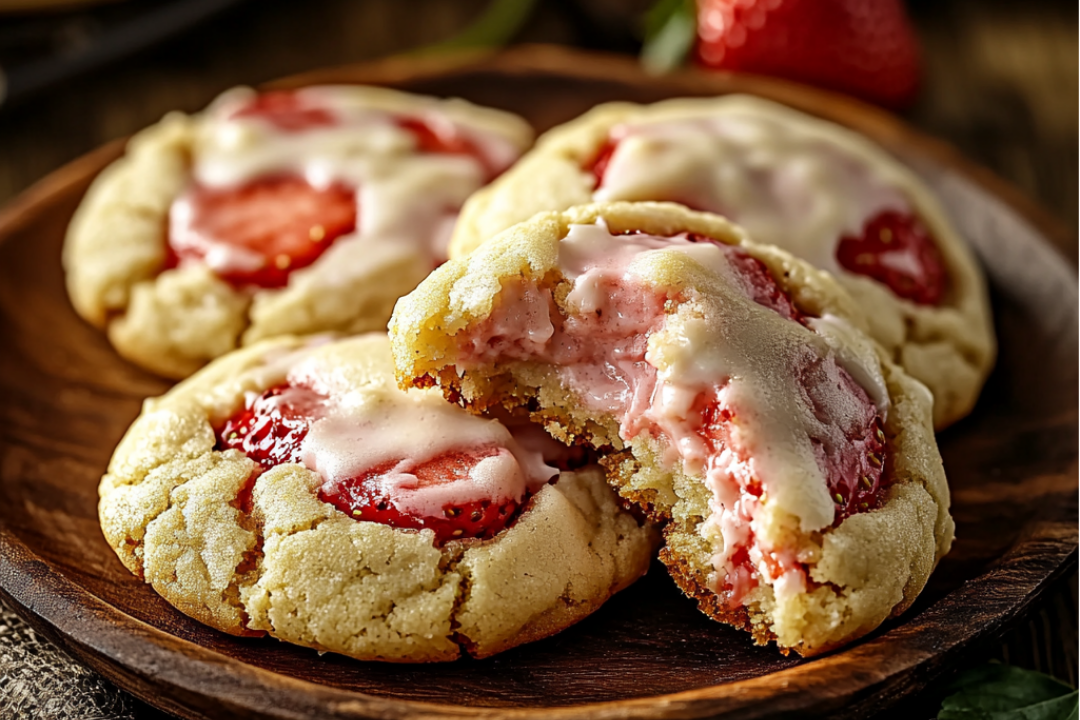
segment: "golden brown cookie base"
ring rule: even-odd
[[[214,428],[241,407],[246,393],[258,393],[283,381],[289,368],[300,362],[357,402],[377,404],[402,396],[394,382],[386,336],[371,335],[330,344],[285,337],[241,350],[217,360],[161,398],[150,400],[118,447],[100,487],[99,515],[104,536],[124,564],[179,610],[219,630],[236,635],[267,634],[292,643],[365,660],[424,662],[451,660],[467,653],[480,658],[558,631],[583,618],[646,571],[658,538],[654,530],[623,510],[598,467],[567,472],[532,495],[514,522],[490,540],[454,540],[438,546],[431,530],[406,530],[351,518],[318,497],[323,478],[299,464],[278,465],[252,479],[257,464],[236,450],[218,450]],[[421,393],[424,403],[444,404],[435,392]]]
[[[164,377],[182,379],[222,354],[269,337],[322,332],[358,333],[384,330],[397,299],[415,287],[435,265],[427,244],[383,240],[379,234],[356,234],[332,245],[310,266],[293,271],[282,288],[234,287],[200,264],[166,268],[166,241],[171,207],[192,180],[193,161],[214,119],[212,110],[191,116],[175,112],[135,135],[128,143],[125,155],[105,169],[91,185],[69,225],[62,256],[68,293],[79,316],[108,333],[109,340],[123,358]],[[354,106],[418,117],[434,111],[475,130],[502,138],[522,152],[532,142],[532,129],[518,116],[455,99],[444,100],[373,87],[340,87]]]

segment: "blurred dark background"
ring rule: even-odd
[[[453,37],[484,9],[488,0],[220,0],[116,0],[64,10],[0,13],[0,67],[9,75],[9,98],[0,107],[0,202],[8,199],[51,170],[110,139],[128,135],[173,109],[198,110],[223,89],[238,84],[256,84],[284,75],[324,66],[352,63],[404,52]],[[916,126],[955,145],[1038,200],[1075,232],[1077,227],[1077,116],[1078,98],[1077,3],[1066,0],[917,0],[907,3],[922,46],[925,71],[919,101],[905,116]],[[632,53],[640,46],[641,17],[650,0],[541,0],[513,42],[545,42]],[[35,0],[0,0],[1,10]],[[1076,247],[1062,248],[1075,259]],[[53,73],[68,79],[51,83]]]
[[[457,35],[486,7],[488,0],[142,0],[40,9],[50,0],[37,0],[36,10],[16,9],[35,0],[0,0],[0,203],[4,203],[59,166],[104,143],[153,123],[169,110],[197,111],[222,90],[238,84],[258,84],[281,76],[326,66],[354,63],[410,51]],[[923,49],[924,76],[919,100],[904,115],[914,126],[946,141],[1017,186],[1065,226],[1058,249],[1073,263],[1077,257],[1078,58],[1076,2],[1043,0],[913,0],[907,4]],[[513,42],[542,42],[635,54],[640,47],[641,17],[650,0],[540,0]],[[976,662],[992,657],[1054,674],[1076,685],[1077,581],[1075,572],[1013,632]],[[932,718],[940,700],[940,686],[889,713],[889,718]],[[105,684],[103,693],[115,693],[114,712],[100,717],[159,718],[163,716]],[[0,631],[30,633],[7,613]],[[21,672],[0,656],[0,674]]]

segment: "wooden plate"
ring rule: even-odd
[[[519,112],[542,129],[571,118],[597,102],[745,91],[769,96],[861,129],[909,163],[941,193],[960,228],[977,249],[989,272],[1002,352],[975,414],[939,437],[952,487],[958,541],[913,609],[851,648],[809,662],[786,657],[700,615],[659,568],[584,622],[555,637],[489,659],[432,666],[366,664],[265,640],[238,639],[209,630],[175,611],[123,568],[101,537],[96,518],[96,486],[114,446],[139,410],[141,398],[163,392],[168,385],[120,361],[100,334],[77,319],[66,299],[59,259],[64,227],[91,178],[122,149],[111,144],[59,170],[19,197],[0,217],[0,428],[0,589],[30,622],[121,686],[154,705],[189,718],[408,717],[699,717],[727,713],[742,719],[782,715],[863,715],[923,686],[975,645],[998,636],[1056,576],[1075,564],[1077,543],[1077,286],[1073,273],[1044,239],[1063,232],[1005,184],[892,118],[848,100],[781,83],[719,75],[644,76],[630,60],[545,48],[524,48],[502,54],[391,62],[316,72],[279,83],[368,82],[439,95],[454,95]]]

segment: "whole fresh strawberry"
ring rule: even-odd
[[[694,51],[697,61],[707,67],[777,76],[842,91],[891,108],[902,108],[913,100],[918,86],[919,72],[918,45],[901,0],[697,0],[697,41]]]

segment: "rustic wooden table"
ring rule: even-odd
[[[253,84],[317,67],[363,61],[439,41],[461,29],[484,5],[486,0],[365,0],[310,0],[302,4],[279,0],[243,4],[210,22],[145,53],[0,110],[0,204],[52,170],[111,139],[132,133],[173,109],[198,110],[220,91],[237,84]],[[1078,187],[1077,4],[1044,0],[1016,4],[1007,0],[911,1],[911,9],[924,46],[925,82],[920,102],[906,116],[913,125],[958,147],[963,153],[1009,180],[1064,226],[1059,249],[1073,265],[1077,260]],[[1011,634],[970,661],[974,664],[992,657],[1053,674],[1075,686],[1077,674],[1077,576],[1074,570]],[[541,4],[518,40],[567,44],[620,51],[633,51],[632,8],[648,2],[629,0],[552,0]],[[150,719],[167,717],[100,681],[104,694],[113,696],[105,717]],[[940,701],[940,685],[886,714],[891,718],[932,718]],[[0,704],[21,673],[9,657],[0,654]],[[29,633],[7,614],[0,617],[0,631]]]

